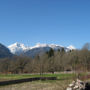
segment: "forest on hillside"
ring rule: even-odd
[[[68,52],[64,52],[66,51],[62,48],[62,50],[55,51],[52,49],[51,49],[47,52],[45,54],[38,56],[40,55],[38,55],[33,58],[27,57],[20,55],[22,56],[14,56],[10,58],[6,58],[0,59],[0,73],[10,73],[14,74],[25,73],[39,73],[41,74],[50,72],[48,73],[60,72],[65,71],[69,71],[84,72],[90,71],[90,44],[88,43],[86,44],[85,44],[81,50],[73,50]]]

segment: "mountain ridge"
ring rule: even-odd
[[[28,46],[28,47],[21,43],[15,42],[17,43],[12,44],[8,46],[9,50],[14,54],[20,54],[30,51],[32,51],[38,48],[39,49],[44,48],[44,49],[46,52],[45,48],[49,48],[47,49],[51,48],[55,50],[57,50],[63,48],[65,49],[65,51],[73,50],[77,49],[75,47],[71,45],[67,47],[61,46],[62,45],[50,44],[41,44],[39,43],[32,47]]]
[[[13,55],[7,47],[0,43],[0,58],[4,58],[13,56]]]

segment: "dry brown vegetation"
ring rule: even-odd
[[[65,80],[57,81],[59,80],[55,81],[40,81],[36,82],[38,81],[34,82],[31,82],[19,84],[6,86],[2,87],[4,86],[0,87],[0,90],[65,90],[69,83],[71,83],[72,80]]]
[[[24,73],[39,73],[41,74],[50,72],[52,73],[56,72],[69,71],[74,71],[81,72],[79,71],[85,72],[90,71],[90,51],[85,49],[81,50],[77,50],[68,52],[66,52],[63,50],[59,51],[58,49],[58,51],[54,51],[52,50],[46,53],[41,56],[37,56],[33,58],[20,56],[16,56],[12,58],[8,58],[2,59],[0,61],[0,73],[11,73],[15,74]]]

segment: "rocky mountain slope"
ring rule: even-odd
[[[0,58],[11,57],[12,55],[12,54],[8,48],[0,43]]]

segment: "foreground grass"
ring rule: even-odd
[[[27,78],[38,77],[57,77],[58,80],[61,79],[59,80],[72,78],[76,75],[74,74],[45,74],[41,75],[37,74],[1,74],[0,77],[0,81],[12,80],[21,79]]]
[[[69,83],[71,83],[72,80],[57,80],[53,81],[52,80],[48,81],[38,81],[25,83],[12,85],[6,86],[2,87],[4,86],[0,87],[0,90],[65,90]]]
[[[57,77],[57,80],[53,80],[41,81],[36,81],[24,83],[11,85],[5,86],[0,86],[0,90],[66,90],[67,86],[75,79],[76,75],[75,74],[67,73],[60,73],[56,74],[45,74],[41,75],[37,74],[8,74],[4,75],[6,74],[0,75],[0,81],[6,80],[10,80],[21,79],[25,78],[40,77]]]
[[[0,81],[6,80],[10,80],[21,79],[25,78],[40,77],[57,77],[57,80],[53,80],[41,81],[36,81],[24,83],[11,85],[5,86],[0,86],[0,90],[65,90],[69,83],[70,84],[72,82],[75,77],[75,74],[67,73],[61,73],[57,74],[42,74],[44,75],[35,74],[31,75],[33,74],[9,74],[5,75],[4,73],[4,75],[0,75]]]

